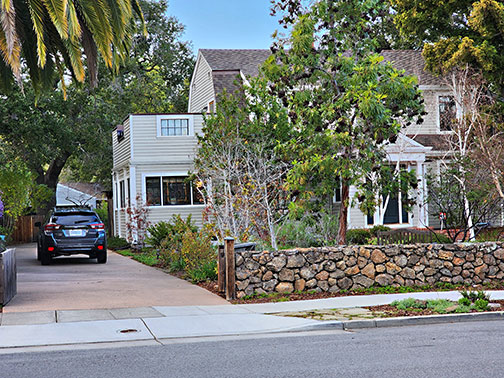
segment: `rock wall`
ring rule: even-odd
[[[477,284],[504,278],[504,254],[503,243],[489,243],[396,245],[378,246],[350,246],[311,248],[270,252],[236,252],[236,285],[238,298],[255,293],[289,292],[309,290],[337,292],[341,290],[391,285],[396,286],[407,286],[433,284],[438,282]]]

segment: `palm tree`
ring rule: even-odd
[[[62,78],[67,68],[76,81],[83,82],[85,77],[84,53],[91,86],[97,85],[97,63],[99,54],[110,69],[116,70],[128,54],[131,43],[132,33],[135,27],[134,12],[138,16],[143,24],[143,17],[138,0],[0,0],[0,52],[3,59],[0,59],[0,90],[10,88],[14,78],[21,85],[22,73],[26,70],[36,90],[53,86],[56,72]]]

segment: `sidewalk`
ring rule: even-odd
[[[350,308],[388,304],[394,301],[410,297],[421,299],[446,299],[457,300],[461,295],[457,292],[431,292],[427,293],[415,293],[343,297],[314,300],[259,304],[201,306],[159,306],[102,310],[66,310],[0,314],[0,348],[115,342],[126,341],[150,341],[155,342],[163,339],[218,336],[260,334],[276,332],[288,332],[330,328],[344,330],[342,322],[317,320],[276,316],[267,314],[281,312],[315,310],[338,308]],[[492,299],[504,299],[504,291],[488,291]],[[494,313],[493,318],[503,319],[503,313]],[[450,319],[444,316],[445,321],[461,321],[454,318]]]

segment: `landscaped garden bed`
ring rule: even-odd
[[[271,314],[278,316],[308,318],[318,320],[336,320],[340,321],[362,319],[369,319],[436,315],[474,313],[484,312],[503,311],[504,307],[504,300],[492,300],[482,291],[464,291],[461,291],[462,298],[457,301],[453,301],[445,299],[436,299],[422,300],[411,298],[407,298],[400,301],[395,301],[388,305],[371,306],[348,308],[343,308],[312,310],[292,312],[282,312]]]

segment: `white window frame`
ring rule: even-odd
[[[177,114],[171,115],[156,115],[157,138],[185,138],[194,136],[194,117],[189,115]],[[188,120],[188,135],[162,135],[161,130],[161,126],[162,120],[176,120],[178,119]]]
[[[436,122],[437,132],[440,134],[449,134],[453,133],[453,130],[441,130],[440,121],[440,106],[439,108],[440,102],[440,97],[454,97],[452,93],[448,92],[438,92],[436,95]]]
[[[161,205],[146,206],[150,209],[160,208],[165,209],[190,208],[203,208],[206,206],[203,204],[194,204],[193,196],[194,196],[193,192],[194,188],[192,185],[191,190],[191,204],[175,205],[163,205],[162,177],[188,177],[187,172],[153,172],[151,173],[142,173],[142,199],[144,203],[147,203],[146,182],[146,177],[159,177],[161,186]]]

